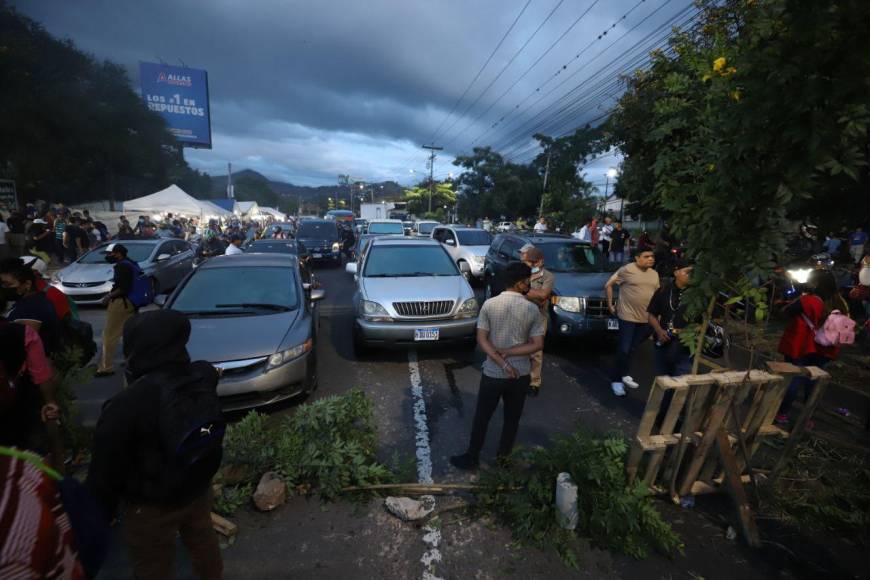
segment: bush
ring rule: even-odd
[[[257,477],[264,472],[272,465],[274,458],[274,448],[270,443],[273,436],[267,429],[267,416],[251,410],[240,422],[228,426],[224,440],[224,449],[223,462],[224,466],[242,467],[247,468],[251,478]]]
[[[512,528],[514,536],[519,542],[545,549],[553,546],[568,565],[577,567],[576,535],[560,528],[556,520],[555,495],[556,479],[560,472],[568,472],[577,486],[579,519],[576,534],[590,539],[594,544],[639,558],[647,556],[651,547],[669,555],[682,549],[682,542],[651,504],[648,491],[640,482],[627,487],[625,475],[625,461],[629,445],[620,433],[597,438],[580,430],[570,435],[557,437],[549,448],[519,449],[513,455],[507,465],[483,472],[479,478],[484,491],[478,493],[482,509],[490,512]]]

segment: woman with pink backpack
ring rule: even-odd
[[[779,352],[783,354],[786,361],[799,366],[814,366],[822,368],[839,356],[840,345],[854,342],[854,322],[849,317],[849,306],[839,293],[836,280],[831,272],[815,271],[810,278],[806,292],[784,309],[789,321],[779,344]],[[804,390],[804,398],[808,397],[814,384],[807,376],[796,376],[791,381],[776,417],[776,423],[785,424],[789,423],[789,411],[800,390]]]

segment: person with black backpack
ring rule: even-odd
[[[149,303],[153,297],[150,294],[150,286],[139,265],[128,259],[126,247],[116,242],[106,247],[106,261],[114,265],[113,289],[102,299],[102,303],[107,306],[106,324],[103,333],[101,362],[94,376],[99,377],[114,375],[113,360],[118,344],[121,338],[125,322],[136,313],[137,309]]]
[[[124,349],[130,386],[105,404],[96,428],[91,463],[86,484],[98,499],[110,518],[116,514],[121,500],[125,505],[123,536],[130,552],[135,579],[168,579],[173,569],[175,538],[178,533],[189,554],[196,577],[208,580],[222,578],[222,563],[220,550],[210,517],[212,506],[211,481],[220,466],[225,423],[217,393],[218,371],[209,363],[202,361],[191,362],[186,347],[191,328],[188,319],[176,310],[157,310],[139,314],[130,319],[124,326]]]

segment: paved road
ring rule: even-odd
[[[585,553],[580,571],[570,573],[553,554],[510,547],[510,532],[490,522],[459,520],[436,530],[420,529],[387,516],[378,501],[363,507],[344,504],[321,505],[318,501],[296,498],[269,515],[242,511],[236,518],[241,530],[237,543],[225,552],[226,578],[500,578],[543,578],[586,577],[595,578],[724,577],[763,578],[774,572],[774,565],[723,538],[726,524],[703,515],[700,510],[681,510],[663,502],[659,505],[686,540],[686,555],[673,562],[657,556],[641,562],[592,548]],[[351,338],[353,280],[340,269],[327,269],[318,273],[328,294],[321,307],[321,332],[318,347],[320,386],[313,399],[360,387],[373,399],[384,461],[394,454],[418,458],[418,476],[441,482],[469,480],[469,476],[451,468],[447,457],[465,451],[483,357],[479,351],[435,349],[377,352],[362,361],[353,356]],[[651,345],[641,348],[634,375],[643,386],[622,399],[612,395],[605,371],[613,361],[609,341],[589,341],[549,345],[546,353],[541,396],[527,401],[519,433],[520,445],[545,444],[552,435],[571,431],[578,423],[597,430],[618,429],[630,435],[642,411],[651,379]],[[79,388],[85,420],[94,421],[103,400],[121,387],[119,377],[96,380]],[[126,578],[128,571],[121,549],[115,551],[101,578]],[[498,412],[492,421],[483,457],[484,463],[493,461],[502,420]],[[101,332],[102,310],[86,310],[81,314]],[[292,413],[298,403],[288,403],[267,410],[272,413]],[[182,558],[179,577],[189,574]]]

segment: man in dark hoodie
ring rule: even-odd
[[[108,515],[114,517],[121,499],[125,504],[124,533],[137,579],[169,579],[173,568],[175,538],[178,533],[189,553],[196,576],[202,579],[219,579],[222,575],[221,554],[210,516],[212,506],[211,480],[221,463],[223,422],[216,391],[219,372],[211,365],[203,361],[191,362],[186,347],[190,332],[190,323],[184,315],[171,309],[140,313],[126,322],[124,329],[124,352],[127,359],[127,376],[130,386],[107,402],[97,425],[92,458],[87,484],[104,506]]]

